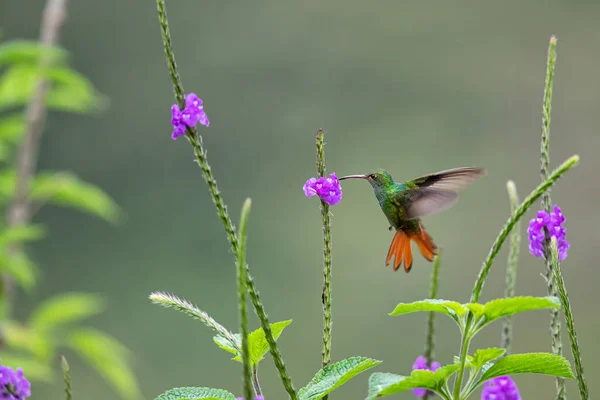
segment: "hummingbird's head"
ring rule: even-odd
[[[353,175],[345,176],[338,179],[341,180],[354,178],[357,179],[365,179],[370,183],[373,188],[379,188],[389,186],[394,183],[392,176],[386,171],[382,169],[380,169],[367,175]]]

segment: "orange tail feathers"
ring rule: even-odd
[[[432,261],[437,252],[437,248],[429,234],[425,230],[421,224],[421,229],[419,233],[412,233],[407,235],[403,230],[397,230],[389,248],[386,260],[386,267],[394,257],[393,267],[395,271],[398,270],[404,260],[404,269],[408,274],[412,267],[413,257],[412,253],[411,242],[415,241],[423,257],[429,261]]]

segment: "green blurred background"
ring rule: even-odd
[[[176,54],[186,91],[195,91],[203,99],[212,127],[202,130],[210,161],[234,221],[246,196],[254,199],[249,229],[249,262],[271,320],[295,319],[279,340],[296,387],[304,386],[320,366],[321,326],[321,226],[317,200],[303,197],[301,186],[315,171],[314,133],[318,127],[326,128],[326,166],[340,175],[387,168],[398,181],[455,166],[476,165],[488,168],[488,176],[463,193],[454,209],[423,221],[443,252],[440,297],[466,302],[481,263],[509,212],[505,181],[514,179],[522,198],[539,183],[540,118],[547,45],[551,33],[559,38],[552,120],[551,161],[554,167],[575,152],[583,161],[551,193],[566,215],[571,250],[564,267],[592,394],[600,349],[595,338],[599,324],[593,298],[600,274],[593,260],[598,241],[598,135],[600,39],[600,4],[593,1],[422,2],[374,1],[214,1],[180,0],[167,4]],[[151,305],[146,296],[153,290],[169,290],[194,302],[232,330],[237,330],[233,256],[188,142],[170,140],[170,105],[174,103],[153,0],[69,1],[69,19],[62,32],[62,45],[72,52],[72,64],[110,98],[110,108],[96,117],[51,113],[42,143],[40,167],[72,171],[107,190],[126,211],[124,223],[116,227],[73,211],[49,207],[36,217],[50,228],[50,237],[34,246],[34,256],[44,270],[43,281],[32,296],[19,295],[17,313],[23,317],[41,300],[61,291],[89,291],[106,295],[110,309],[91,322],[122,340],[135,353],[135,366],[146,400],[174,386],[212,386],[240,393],[240,366],[212,343],[213,331],[183,315]],[[386,316],[396,304],[425,298],[431,266],[418,255],[410,275],[382,266],[392,235],[367,183],[353,180],[344,184],[344,200],[333,208],[333,360],[358,355],[384,360],[376,371],[406,373],[424,345],[425,313],[393,318]],[[38,38],[43,0],[1,0],[0,23],[6,38]],[[514,352],[550,351],[547,311],[516,316]],[[71,360],[76,398],[90,400],[117,398],[113,391],[74,356]],[[523,242],[517,294],[545,295],[542,263],[531,256]],[[458,332],[449,319],[438,318],[436,359],[447,364],[458,351]],[[527,375],[515,377],[525,399],[553,398],[553,378]],[[503,295],[506,250],[502,252],[490,274],[482,300]],[[271,362],[263,362],[260,376],[267,399],[285,398]],[[363,399],[366,394],[368,371],[335,393],[334,398]],[[475,346],[498,346],[501,326],[498,322],[476,338]],[[34,385],[34,400],[63,398],[60,382],[54,386]],[[570,396],[576,399],[576,385],[569,381]],[[412,392],[397,398],[413,398]]]

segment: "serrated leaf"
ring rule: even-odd
[[[367,400],[383,397],[393,394],[402,392],[411,389],[421,388],[431,390],[435,392],[439,392],[447,378],[459,369],[459,365],[449,365],[440,368],[434,372],[426,370],[413,370],[410,376],[403,376],[387,373],[373,373],[369,379],[369,387]]]
[[[475,317],[476,318],[480,318],[484,313],[484,307],[482,304],[476,303],[467,303],[469,304],[465,304],[465,307],[470,310]]]
[[[450,316],[451,317],[456,320],[466,313],[467,309],[461,304],[457,302],[438,299],[428,299],[411,303],[401,303],[396,306],[396,308],[388,315],[397,316],[417,312],[440,312]]]
[[[553,308],[556,309],[560,308],[560,302],[558,298],[553,296],[543,297],[517,297],[496,299],[484,304],[484,313],[487,323],[506,316],[528,311]]]
[[[222,349],[236,355],[238,354],[236,348],[241,348],[241,338],[240,334],[234,334],[234,339],[235,337],[237,343],[231,343],[231,341],[225,337],[220,335],[217,335],[213,337],[214,342]]]
[[[139,399],[141,395],[138,383],[128,360],[129,356],[129,351],[119,342],[107,334],[90,328],[82,328],[71,332],[66,339],[67,346],[74,350],[86,361],[125,399]]]
[[[236,400],[236,396],[226,390],[201,387],[183,387],[171,389],[160,395],[154,400],[194,400],[198,399],[211,400]]]
[[[72,207],[99,217],[114,223],[118,221],[120,216],[120,211],[118,205],[100,188],[92,184],[83,181],[73,174],[67,173],[46,173],[37,174],[34,181],[31,195],[33,199],[40,201],[47,201],[56,205]]]
[[[574,378],[569,362],[564,357],[548,353],[525,353],[506,356],[495,363],[488,369],[484,373],[477,384],[477,386],[488,380],[501,376],[518,374],[531,373],[542,374],[566,378]]]
[[[488,348],[486,349],[478,349],[474,354],[471,361],[474,367],[478,369],[482,368],[485,364],[498,358],[502,356],[507,350],[500,348]]]
[[[363,357],[352,357],[327,366],[320,370],[308,384],[299,390],[298,394],[299,400],[313,400],[320,399],[347,382],[354,377],[363,372],[380,364],[381,361]]]
[[[32,330],[39,332],[45,332],[61,325],[78,321],[100,313],[105,309],[104,301],[100,296],[88,293],[74,293],[62,293],[44,301],[34,310],[29,319],[28,323]]]
[[[254,365],[258,364],[264,357],[269,350],[269,346],[262,328],[260,328],[248,334],[248,339],[250,362]],[[213,338],[214,342],[221,348],[231,353],[236,355],[233,359],[241,363],[242,362],[241,355],[236,350],[235,345],[237,345],[237,348],[241,348],[241,338],[240,334],[234,334],[234,336],[239,342],[234,345],[226,338],[221,335],[218,335]],[[290,320],[282,321],[270,324],[274,339],[277,340],[283,331],[292,321],[291,318]]]

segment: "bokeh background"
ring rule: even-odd
[[[517,1],[468,3],[376,1],[213,1],[181,0],[167,4],[176,54],[185,87],[203,98],[212,127],[202,130],[208,156],[234,221],[246,196],[254,200],[249,229],[249,262],[271,320],[295,319],[279,340],[296,388],[309,381],[320,365],[321,327],[322,241],[318,200],[305,198],[300,187],[315,171],[315,129],[325,127],[327,169],[341,175],[387,168],[398,181],[458,165],[486,166],[489,175],[463,193],[455,208],[423,221],[443,251],[440,297],[466,302],[480,266],[495,236],[509,215],[505,181],[514,179],[522,198],[539,183],[539,137],[547,42],[552,33],[559,38],[552,120],[551,161],[554,167],[573,154],[581,154],[582,164],[567,175],[551,193],[566,215],[571,250],[563,269],[573,305],[591,393],[597,390],[593,377],[600,373],[596,295],[600,273],[594,260],[598,242],[599,144],[597,121],[599,108],[600,4],[594,1]],[[146,296],[153,290],[169,290],[194,302],[230,329],[237,330],[233,256],[188,142],[171,140],[170,107],[174,100],[164,58],[154,2],[138,0],[70,1],[69,19],[62,32],[62,45],[71,52],[72,65],[88,77],[110,100],[110,107],[96,117],[51,113],[43,139],[40,168],[69,170],[109,191],[127,216],[119,227],[73,211],[49,207],[35,218],[49,227],[50,237],[34,246],[34,256],[43,268],[44,278],[34,294],[18,296],[17,313],[23,317],[41,300],[61,291],[87,291],[104,294],[109,303],[108,311],[90,322],[121,339],[135,354],[135,368],[147,400],[174,386],[212,386],[240,393],[240,366],[212,343],[213,331],[185,316],[150,304]],[[344,200],[333,208],[333,360],[359,355],[385,360],[376,371],[406,373],[424,345],[425,313],[393,318],[387,315],[397,303],[425,298],[431,266],[417,255],[412,273],[394,273],[382,264],[392,235],[367,183],[351,180],[344,184]],[[4,0],[0,2],[0,23],[6,38],[38,38],[43,0]],[[550,351],[547,311],[516,316],[514,352]],[[70,359],[77,397],[89,400],[118,398],[102,379],[74,357]],[[520,295],[545,295],[542,263],[529,254],[523,242],[517,288]],[[436,359],[447,364],[458,351],[458,334],[450,319],[438,318]],[[515,377],[525,399],[553,398],[553,378],[528,375]],[[485,301],[502,295],[507,252],[503,250],[492,269],[482,297]],[[268,400],[286,397],[270,361],[262,362],[261,381]],[[363,399],[366,394],[368,371],[339,390],[334,398]],[[501,325],[497,322],[477,337],[474,347],[499,345]],[[35,386],[34,400],[63,398],[61,383]],[[569,381],[568,390],[575,399],[576,385]],[[412,392],[396,397],[412,399]]]

